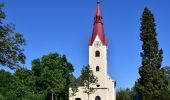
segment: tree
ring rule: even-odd
[[[35,86],[35,78],[32,73],[32,71],[22,67],[18,68],[14,74],[12,74],[8,72],[3,71],[5,70],[0,70],[0,99],[5,100],[16,100],[20,99],[25,100],[46,100],[47,94],[47,92],[45,91],[41,92],[37,92]]]
[[[72,72],[74,71],[72,64],[68,62],[65,55],[63,55],[63,56],[56,53],[51,53],[47,55],[44,55],[42,58],[33,60],[32,63],[32,69],[34,75],[35,75],[37,82],[36,80],[36,84],[35,84],[38,91],[36,92],[38,92],[42,91],[47,90],[51,100],[55,99],[64,98],[62,99],[67,100],[68,96],[67,98],[68,95],[67,95],[69,91],[68,88],[72,80],[71,79],[72,75],[73,76]]]
[[[135,98],[135,91],[131,89],[127,88],[128,89],[119,89],[121,90],[117,91],[116,96],[116,100],[134,100]]]
[[[94,90],[93,85],[96,85],[98,81],[97,77],[94,75],[92,70],[90,70],[90,66],[88,65],[86,66],[84,66],[81,71],[81,75],[82,73],[81,78],[81,79],[83,82],[85,89],[85,91],[83,92],[87,93],[88,97],[88,100],[89,100],[90,94],[94,93],[95,92],[95,88]]]
[[[73,86],[74,89],[76,89],[75,85],[77,84],[73,85],[75,83],[73,83],[75,79],[74,75],[73,74],[74,69],[72,64],[71,63],[67,61],[67,59],[65,55],[64,54],[61,58],[60,62],[62,66],[64,73],[63,77],[66,79],[66,86],[63,92],[59,94],[61,95],[60,99],[61,98],[64,100],[69,100],[69,87],[70,85]]]
[[[14,25],[8,25],[10,24],[4,25],[2,22],[3,18],[4,20],[6,16],[5,14],[2,10],[3,6],[3,3],[0,3],[0,65],[10,67],[8,68],[15,69],[19,67],[21,63],[25,63],[25,58],[26,58],[23,52],[24,51],[23,46],[25,45],[25,41],[22,34],[18,33],[16,33],[14,32],[15,28]]]
[[[141,19],[141,29],[140,40],[143,42],[141,55],[142,59],[142,65],[139,69],[140,78],[138,80],[135,85],[135,87],[141,100],[163,100],[162,96],[165,90],[166,91],[167,89],[167,81],[162,70],[161,69],[160,70],[163,57],[163,50],[161,49],[159,49],[158,44],[159,44],[156,37],[157,35],[155,25],[156,27],[155,23],[154,16],[149,9],[145,8]]]
[[[54,100],[54,98],[58,99],[56,98],[60,95],[58,94],[63,91],[65,87],[66,82],[65,82],[66,80],[62,77],[63,73],[62,70],[58,69],[52,70],[47,67],[47,68],[44,69],[44,74],[43,72],[41,79],[42,77],[42,82],[43,82],[46,88],[49,92],[50,94],[51,92],[51,100]]]
[[[12,81],[11,92],[13,91],[14,93],[17,97],[18,98],[22,99],[23,100],[26,96],[28,94],[32,92],[33,92],[33,87],[31,86],[34,86],[35,81],[32,75],[32,72],[29,70],[25,68],[22,67],[20,68],[15,72],[14,77]]]
[[[65,55],[60,55],[57,53],[51,53],[47,55],[45,55],[39,59],[36,59],[32,61],[32,70],[29,70],[25,68],[21,67],[16,70],[14,74],[9,73],[4,71],[5,70],[0,70],[0,99],[11,100],[15,99],[28,100],[67,100],[69,86],[73,88],[73,91],[76,91],[76,86],[78,86],[74,83],[75,79],[73,72],[74,70],[72,64],[68,62]]]
[[[76,94],[78,91],[78,83],[76,83],[76,79],[73,75],[72,77],[72,81],[70,85],[70,86],[72,93],[70,95],[72,98],[74,100],[74,96],[76,96]]]

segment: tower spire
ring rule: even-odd
[[[97,3],[96,16],[101,16],[100,5],[100,0],[98,0]]]
[[[103,20],[100,9],[100,0],[97,0],[96,16],[95,14],[94,18],[94,25],[92,35],[90,39],[90,41],[89,45],[92,45],[97,35],[98,35],[103,45],[107,45],[107,38],[105,37],[103,25]]]

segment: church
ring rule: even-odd
[[[108,75],[107,55],[107,51],[108,41],[105,35],[104,30],[103,24],[103,20],[100,9],[100,3],[98,0],[97,4],[96,15],[95,13],[94,20],[94,24],[92,34],[89,41],[89,64],[90,68],[93,72],[94,74],[98,79],[98,85],[92,87],[96,90],[95,91],[92,95],[91,93],[90,96],[89,100],[116,100],[116,81],[112,79],[112,77]],[[85,92],[84,94],[84,88],[83,86],[79,86],[78,89],[78,91],[74,97],[70,96],[69,99],[70,100],[88,100],[88,96]],[[70,92],[71,94],[71,91]]]

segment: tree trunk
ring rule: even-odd
[[[52,100],[54,100],[53,94],[52,92],[51,99]]]

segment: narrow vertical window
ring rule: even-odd
[[[116,80],[114,83],[114,87],[116,88]]]
[[[100,51],[96,51],[95,53],[95,57],[100,57]]]
[[[100,69],[99,66],[96,66],[96,71],[97,73]]]

